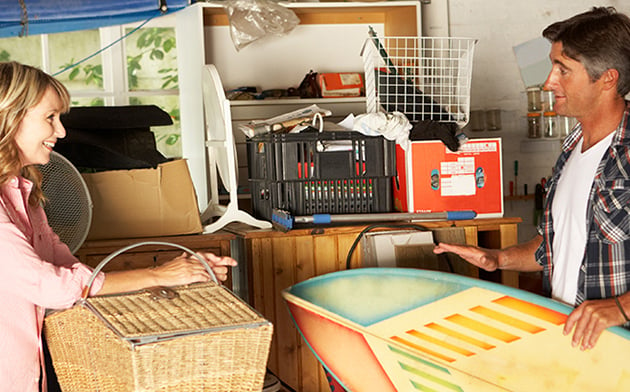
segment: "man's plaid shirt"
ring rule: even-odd
[[[624,115],[611,143],[597,169],[590,193],[586,214],[587,234],[587,243],[579,274],[575,306],[586,300],[609,298],[629,291],[630,281],[630,126],[629,122],[630,104],[627,104]],[[579,124],[563,143],[562,150],[547,184],[547,195],[542,219],[537,231],[544,239],[535,254],[537,262],[543,266],[543,290],[546,295],[551,295],[551,276],[553,272],[553,251],[552,247],[554,235],[552,216],[552,203],[560,175],[569,156],[582,136],[582,128]]]

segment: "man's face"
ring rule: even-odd
[[[584,66],[580,62],[570,58],[563,54],[563,47],[561,42],[554,42],[551,48],[550,57],[552,64],[552,69],[545,83],[545,87],[554,93],[556,102],[554,108],[557,114],[571,117],[582,118],[588,115],[596,107],[601,90],[599,81],[592,82]]]

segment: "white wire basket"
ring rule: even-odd
[[[367,113],[372,113],[380,111],[391,112],[396,111],[404,113],[411,122],[430,120],[442,122],[456,122],[460,129],[468,123],[470,110],[470,89],[475,40],[470,38],[436,37],[369,37],[364,47],[362,53],[364,63]]]

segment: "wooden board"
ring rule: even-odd
[[[347,390],[405,391],[410,390],[469,391],[630,390],[630,372],[624,360],[629,349],[630,332],[618,327],[610,328],[603,333],[594,349],[586,351],[571,347],[570,336],[562,335],[562,328],[572,308],[535,294],[493,283],[442,272],[411,269],[367,268],[332,273],[307,280],[283,290],[283,296],[302,336],[317,358]]]

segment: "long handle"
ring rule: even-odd
[[[407,219],[419,221],[446,219],[447,220],[459,220],[474,219],[477,214],[473,211],[449,211],[447,212],[421,213],[384,213],[362,214],[315,214],[311,216],[298,216],[294,217],[294,223],[303,223],[326,224],[336,222],[364,222],[387,221],[394,221]]]
[[[153,241],[147,241],[130,245],[122,248],[110,254],[97,265],[92,274],[82,294],[82,299],[86,299],[91,289],[93,282],[98,274],[106,264],[119,255],[131,249],[142,246],[149,245],[154,245],[169,246],[178,248],[190,254],[198,259],[210,275],[213,281],[218,284],[218,281],[214,273],[211,268],[205,260],[195,252],[181,245],[167,242]]]
[[[378,38],[376,33],[370,25],[369,27],[369,34],[378,50],[381,57],[386,63],[390,71],[393,75],[397,75],[397,71],[386,50],[383,46]]]

